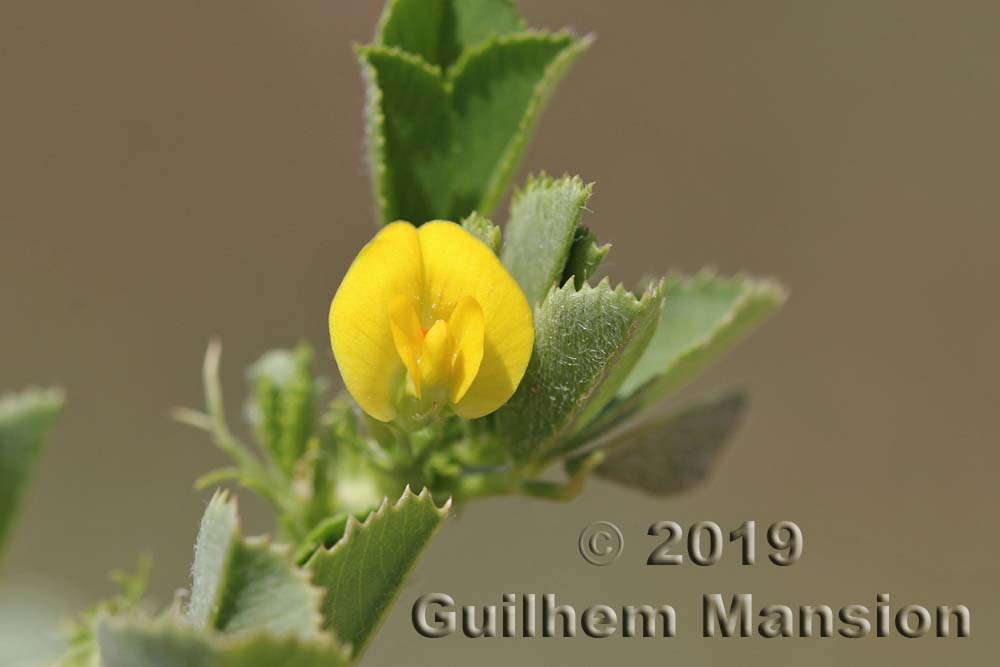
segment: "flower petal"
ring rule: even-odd
[[[523,376],[531,354],[534,336],[531,311],[521,289],[489,247],[452,222],[434,221],[421,226],[417,231],[423,256],[424,277],[427,293],[425,304],[429,309],[432,320],[449,319],[460,299],[465,295],[474,298],[482,308],[484,324],[484,347],[482,360],[475,378],[454,408],[457,415],[468,419],[477,418],[493,412],[510,398]]]
[[[454,343],[447,324],[444,320],[438,320],[428,331],[424,340],[424,345],[420,361],[422,373],[428,386],[434,386],[443,384],[449,379],[451,372],[451,363],[454,352]]]
[[[448,321],[448,326],[455,343],[456,353],[452,370],[452,384],[449,398],[452,403],[458,403],[465,395],[478,373],[483,358],[485,335],[485,324],[482,308],[472,296],[464,296],[458,301]]]
[[[424,273],[420,245],[416,229],[407,222],[395,222],[385,227],[362,249],[347,272],[331,304],[329,323],[333,353],[346,387],[363,410],[376,419],[390,422],[396,414],[392,396],[404,367],[395,344],[389,319],[389,305],[397,295],[411,299],[413,303],[419,303],[423,294]]]
[[[394,296],[389,305],[389,319],[396,350],[402,362],[408,371],[415,397],[421,399],[421,384],[422,380],[418,361],[423,343],[423,333],[417,312],[417,304],[411,299],[401,294]]]

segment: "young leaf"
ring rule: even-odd
[[[391,47],[369,46],[358,49],[367,91],[366,113],[368,150],[379,220],[382,225],[403,218],[417,225],[443,216],[449,207],[451,187],[451,160],[453,153],[452,123],[450,101],[439,68],[427,64],[418,57]]]
[[[453,193],[450,219],[459,219],[475,210],[489,217],[511,178],[542,109],[561,78],[578,55],[590,45],[590,38],[577,38],[567,33],[556,34],[525,32],[496,37],[465,52],[448,73],[455,113],[455,137],[458,150],[456,168],[452,175]]]
[[[250,419],[263,445],[287,477],[291,477],[295,464],[304,455],[309,440],[317,430],[315,407],[318,391],[312,370],[312,349],[303,343],[294,350],[279,349],[268,352],[249,368],[247,375],[254,388],[255,401],[250,404],[248,411]]]
[[[607,453],[606,458],[594,471],[599,476],[657,496],[676,494],[689,489],[706,478],[726,442],[738,426],[746,405],[745,397],[739,393],[716,401],[700,405],[669,417],[638,426],[617,436],[601,449]]]
[[[24,391],[0,396],[0,550],[2,550],[4,539],[13,522],[14,513],[27,477],[40,453],[44,437],[54,425],[63,407],[64,399],[62,391],[58,389],[29,389]]]
[[[489,220],[478,213],[474,212],[463,220],[461,224],[463,228],[474,236],[482,241],[493,250],[495,254],[499,254],[501,243],[501,233],[500,228],[495,225]]]
[[[611,248],[611,244],[599,245],[596,235],[587,227],[579,226],[576,231],[563,272],[561,284],[572,278],[578,290],[594,275]]]
[[[592,185],[585,185],[579,177],[565,177],[554,180],[543,174],[529,179],[523,190],[515,194],[511,207],[511,215],[505,231],[505,242],[501,256],[504,264],[521,287],[530,305],[536,305],[542,301],[552,287],[565,281],[560,282],[574,243],[580,219],[592,192]]]
[[[322,592],[310,583],[308,575],[293,564],[289,554],[261,539],[244,540],[240,535],[236,503],[224,492],[218,492],[211,500],[203,518],[196,545],[191,597],[187,617],[195,627],[208,628],[230,633],[257,630],[306,638],[319,635],[322,620],[318,611]]]
[[[361,524],[350,515],[341,539],[331,549],[319,548],[306,564],[316,583],[326,589],[322,607],[324,627],[331,630],[344,641],[353,644],[355,657],[359,656],[396,597],[407,575],[450,509],[450,501],[438,509],[426,488],[418,497],[407,487],[399,501],[393,505],[387,500]]]
[[[340,513],[320,521],[301,542],[295,551],[294,558],[297,565],[303,566],[316,551],[323,546],[330,548],[342,537],[346,529],[348,513]]]
[[[784,289],[776,282],[745,277],[721,278],[708,270],[693,277],[670,276],[666,282],[661,320],[654,336],[643,355],[617,393],[616,399],[580,436],[584,439],[597,437],[636,412],[675,390],[702,371],[708,364],[720,356],[782,304],[786,297]]]
[[[545,457],[611,399],[643,350],[655,328],[662,298],[660,286],[653,286],[639,299],[621,287],[613,289],[605,279],[595,287],[585,286],[578,291],[570,281],[561,288],[554,288],[535,311],[535,346],[525,375],[513,397],[495,415],[496,428],[512,453],[520,459]]]
[[[97,625],[100,620],[109,616],[129,614],[136,611],[146,591],[150,572],[152,567],[152,558],[146,555],[140,558],[135,572],[116,571],[111,573],[111,579],[118,585],[120,592],[114,596],[99,602],[80,613],[69,625],[67,635],[68,646],[65,654],[52,667],[100,667],[100,657],[96,634]]]
[[[327,637],[308,640],[295,637],[278,637],[261,632],[235,637],[220,636],[211,632],[177,624],[168,620],[145,620],[137,618],[105,618],[97,625],[102,667],[267,667],[279,665],[283,667],[346,667],[350,662],[345,650]]]
[[[352,664],[349,655],[349,650],[330,638],[307,641],[293,637],[273,637],[261,634],[242,641],[221,642],[214,652],[218,656],[216,664],[220,667],[259,667],[264,666],[297,667],[346,667]]]
[[[524,29],[523,22],[511,0],[389,0],[379,23],[376,41],[387,46],[392,46],[419,56],[431,64],[446,68],[452,64],[464,50],[492,37]]]

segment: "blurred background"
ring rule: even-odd
[[[788,306],[673,404],[742,386],[752,394],[749,415],[710,482],[687,496],[661,501],[597,481],[571,506],[508,498],[486,502],[449,521],[424,557],[364,663],[645,664],[658,658],[700,664],[986,664],[997,651],[998,450],[1000,143],[999,4],[985,1],[847,0],[841,2],[520,0],[530,25],[598,33],[598,42],[567,77],[544,116],[517,182],[529,171],[572,172],[597,185],[585,222],[614,245],[605,272],[626,284],[665,269],[739,271],[777,277],[792,289]],[[209,336],[222,337],[224,383],[235,421],[243,397],[242,369],[266,349],[311,341],[327,374],[336,374],[325,332],[328,303],[353,255],[374,231],[372,198],[362,155],[362,88],[350,44],[370,39],[382,2],[250,1],[3,0],[0,7],[0,379],[3,389],[57,382],[68,388],[69,405],[30,487],[0,573],[0,665],[21,665],[58,647],[53,634],[61,618],[111,590],[105,574],[149,550],[155,557],[153,592],[162,603],[186,583],[197,525],[209,494],[192,490],[193,478],[224,461],[203,436],[170,421],[169,407],[202,405],[199,368]],[[679,636],[672,640],[426,640],[412,630],[408,613],[415,597],[445,591],[462,604],[498,604],[503,592],[550,592],[575,605],[669,603],[679,610]],[[701,594],[754,592],[756,604],[865,604],[887,591],[895,604],[965,604],[973,611],[971,640],[712,640],[700,638]],[[739,567],[731,557],[716,567],[649,568],[642,563],[655,544],[645,527],[660,519],[717,521],[727,531],[746,521],[796,520],[805,532],[805,557],[794,567]],[[596,569],[578,557],[580,528],[600,518],[621,525],[627,550],[614,566]],[[248,533],[271,530],[268,512],[243,494]]]

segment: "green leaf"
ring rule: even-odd
[[[463,220],[461,224],[464,229],[483,242],[492,249],[495,254],[499,254],[501,243],[501,233],[500,228],[495,225],[488,219],[476,212],[474,212]]]
[[[564,283],[573,277],[576,286],[579,290],[596,272],[611,248],[611,244],[599,245],[596,235],[589,229],[583,226],[579,226],[576,231],[560,283]]]
[[[316,523],[314,527],[299,544],[295,551],[294,560],[299,566],[303,566],[319,548],[330,549],[343,538],[348,524],[348,517],[352,516],[357,522],[363,522],[367,517],[378,509],[373,506],[363,511],[339,513],[328,517]]]
[[[351,664],[345,651],[329,638],[305,639],[294,637],[277,637],[261,633],[237,637],[226,637],[165,620],[152,621],[135,618],[104,618],[97,627],[103,667],[302,667],[339,667]]]
[[[32,389],[0,396],[0,550],[12,525],[15,512],[27,477],[41,451],[43,440],[60,415],[64,402],[64,395],[60,389]]]
[[[449,208],[452,178],[453,134],[450,99],[439,68],[429,65],[416,56],[391,47],[370,46],[358,48],[358,53],[366,86],[366,127],[371,171],[380,222],[385,225],[400,218],[418,224],[443,216]]]
[[[497,431],[515,457],[520,459],[544,457],[557,448],[561,441],[571,435],[610,400],[650,339],[658,318],[662,294],[660,286],[653,286],[639,299],[621,287],[613,289],[605,279],[595,287],[585,286],[578,291],[571,281],[561,288],[554,288],[535,312],[535,345],[526,373],[513,397],[494,415]]]
[[[458,152],[456,167],[451,176],[453,193],[450,219],[459,219],[475,210],[489,216],[506,189],[541,111],[561,78],[578,55],[590,45],[590,38],[576,38],[568,33],[523,32],[496,37],[465,52],[448,73],[455,114],[455,135]]]
[[[146,591],[153,561],[149,555],[144,555],[139,560],[135,572],[117,571],[111,573],[110,578],[118,587],[120,591],[117,595],[99,602],[79,614],[69,625],[67,635],[68,645],[66,653],[55,663],[54,667],[100,667],[100,657],[96,634],[97,621],[109,616],[131,613],[136,610]]]
[[[279,634],[308,638],[319,634],[322,620],[318,611],[322,592],[310,583],[308,574],[295,567],[287,550],[280,549],[261,538],[243,539],[240,534],[236,503],[224,492],[218,492],[211,500],[203,518],[195,549],[192,592],[187,617],[195,627],[213,629],[229,633],[264,630]]]
[[[419,56],[429,63],[445,68],[452,64],[464,50],[492,37],[524,29],[524,23],[511,0],[389,0],[379,23],[376,40],[382,44],[396,47]]]
[[[296,550],[294,560],[299,566],[303,566],[316,551],[321,547],[331,548],[334,544],[342,538],[346,529],[348,514],[342,513],[327,518],[317,524],[303,540]]]
[[[294,350],[272,350],[264,355],[248,369],[248,378],[253,386],[255,399],[248,411],[260,441],[287,477],[292,475],[296,463],[305,453],[309,441],[318,428],[315,406],[319,391],[312,372],[312,349],[304,343]]]
[[[738,426],[745,410],[746,400],[742,394],[734,394],[723,399],[697,406],[680,413],[636,427],[617,436],[600,449],[607,452],[605,460],[594,470],[598,476],[658,496],[670,495],[686,491],[706,478],[727,441]]]
[[[583,437],[592,439],[612,428],[639,410],[653,403],[695,377],[710,363],[719,357],[783,303],[786,297],[785,291],[777,282],[740,276],[728,279],[719,277],[710,271],[704,271],[693,277],[671,276],[666,281],[662,316],[655,334],[643,355],[617,393],[616,399],[608,408],[587,430]]]
[[[395,599],[405,579],[450,509],[450,501],[438,509],[426,488],[418,497],[407,487],[399,501],[393,505],[387,500],[361,524],[350,515],[340,540],[331,548],[318,550],[305,565],[313,574],[313,581],[326,589],[322,607],[325,627],[353,646],[355,656],[359,656]]]
[[[666,281],[664,295],[664,314],[655,336],[641,360],[618,393],[624,397],[642,388],[647,396],[657,398],[685,381],[722,353],[725,349],[784,302],[786,295],[784,289],[775,281],[738,277],[725,280],[706,270],[693,278],[673,277]]]
[[[585,185],[579,177],[565,177],[555,180],[543,174],[529,179],[523,190],[515,194],[511,207],[511,215],[505,231],[505,241],[501,257],[505,266],[517,281],[531,305],[536,305],[544,299],[552,287],[565,281],[560,282],[573,246],[581,216],[592,193],[592,185]]]
[[[251,450],[232,433],[227,422],[219,371],[222,349],[219,340],[212,340],[207,348],[202,369],[206,406],[206,411],[202,412],[186,408],[175,408],[172,415],[180,422],[210,434],[213,443],[236,462],[236,470],[227,469],[214,471],[198,482],[215,479],[232,479],[263,497],[279,511],[284,511],[285,481],[269,465],[265,466]],[[251,422],[260,421],[261,417],[250,414]]]

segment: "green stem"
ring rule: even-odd
[[[213,339],[207,348],[203,366],[203,382],[207,408],[212,427],[210,431],[214,443],[235,461],[251,483],[252,487],[263,496],[282,513],[289,512],[288,501],[291,497],[291,491],[285,478],[271,465],[266,466],[230,431],[225,415],[223,396],[219,374],[222,347],[218,339]]]

